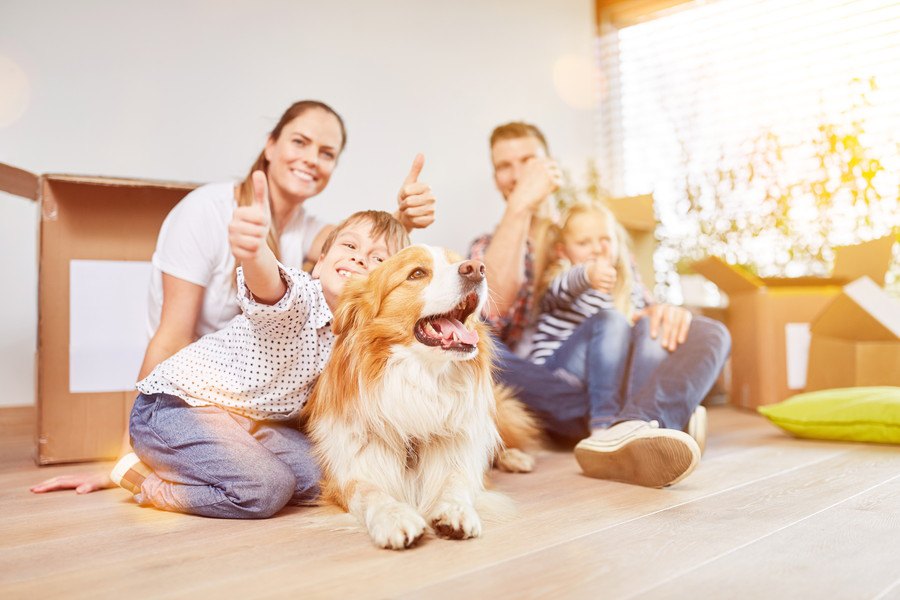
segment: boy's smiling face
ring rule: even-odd
[[[368,220],[361,220],[347,225],[337,234],[327,252],[319,258],[311,274],[320,280],[326,301],[332,310],[336,307],[338,298],[347,280],[352,276],[365,275],[391,255],[385,236],[373,240],[371,235],[372,223]]]

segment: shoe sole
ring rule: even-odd
[[[705,452],[708,423],[707,411],[704,406],[699,405],[691,417],[686,431],[697,443],[700,449],[701,455]]]
[[[140,493],[140,485],[132,480],[132,469],[139,464],[140,460],[134,453],[129,453],[120,459],[114,466],[110,474],[110,479],[117,485],[125,489],[134,495]]]
[[[575,456],[585,475],[595,478],[609,480],[655,488],[667,487],[680,481],[686,477],[696,468],[700,458],[699,448],[692,438],[683,432],[672,430],[658,429],[652,430],[652,435],[640,435],[626,440],[615,446],[603,446],[593,445],[586,440],[575,447]]]

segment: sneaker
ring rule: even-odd
[[[688,433],[672,429],[661,429],[656,421],[649,422],[633,420],[619,423],[596,433],[578,443],[574,451],[576,459],[586,476],[656,488],[660,488],[675,484],[690,474],[700,461],[700,450],[696,441]]]
[[[132,452],[125,455],[115,464],[110,474],[110,479],[117,485],[127,490],[135,495],[140,493],[142,484],[144,480],[152,471]]]
[[[707,409],[702,405],[698,405],[695,411],[692,415],[685,431],[689,435],[696,441],[702,455],[705,451],[707,432]]]

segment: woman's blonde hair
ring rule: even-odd
[[[617,258],[614,267],[617,273],[616,282],[611,294],[614,306],[627,317],[631,317],[635,309],[631,296],[634,288],[634,278],[630,255],[630,237],[609,208],[600,204],[571,204],[564,213],[561,226],[550,225],[538,256],[543,256],[546,265],[538,285],[538,297],[541,298],[555,277],[573,266],[567,258],[557,256],[557,248],[565,239],[569,226],[576,217],[584,215],[594,215],[604,217],[617,238]],[[539,309],[540,301],[535,306]]]

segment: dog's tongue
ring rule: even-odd
[[[435,320],[434,324],[439,331],[443,347],[448,347],[458,343],[462,343],[474,346],[477,345],[479,337],[476,331],[468,331],[461,322],[455,319],[441,318]]]

